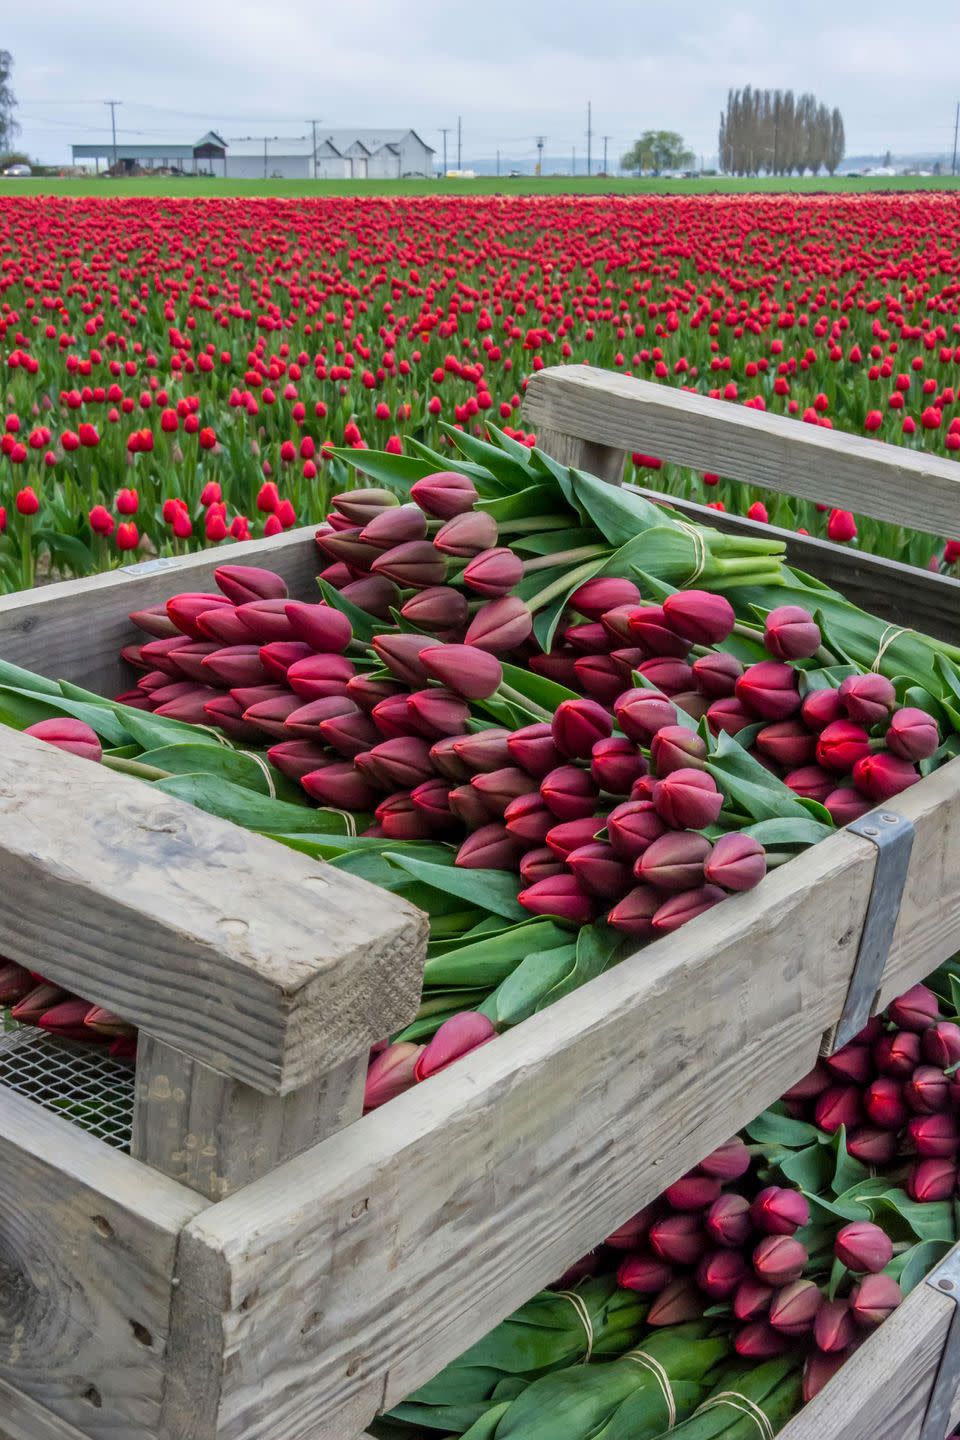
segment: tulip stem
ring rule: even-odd
[[[544,556],[524,563],[524,575],[538,571],[611,554],[610,547],[598,544],[578,548],[552,555]]]
[[[169,778],[172,773],[159,768],[136,761],[116,756],[103,755],[101,762],[103,766],[120,773],[131,775],[144,780],[153,781]]]
[[[530,713],[539,715],[543,721],[548,722],[552,720],[552,712],[529,699],[520,692],[505,683],[501,683],[496,693],[497,697]]]
[[[498,527],[499,535],[519,535],[527,533],[538,533],[549,530],[560,530],[573,528],[569,516],[539,516],[523,519],[518,519],[502,522]]]
[[[547,586],[526,601],[528,609],[533,612],[561,594],[572,592],[578,584],[592,577],[596,571],[596,558],[576,569],[569,571]]]

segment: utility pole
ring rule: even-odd
[[[576,175],[576,148],[574,145],[572,148],[572,162],[571,175],[574,176]]]
[[[499,179],[500,176],[500,151],[501,150],[497,149],[496,154],[496,174]]]
[[[605,135],[603,137],[603,165],[604,173],[608,174],[608,142],[612,137]]]
[[[956,175],[957,173],[958,139],[958,133],[960,133],[960,102],[958,102],[956,107],[955,128],[953,152],[951,174]]]
[[[317,126],[320,120],[314,119],[308,122],[312,127],[312,153],[313,159],[312,163],[313,171],[313,177],[315,180],[317,176],[316,167],[317,141]]]
[[[536,172],[539,177],[542,173],[542,169],[543,151],[546,137],[539,134],[536,138],[536,143],[538,154],[537,168]]]
[[[588,101],[587,112],[587,176],[590,177],[592,169],[592,102]]]
[[[113,158],[112,165],[115,170],[117,163],[117,150],[116,131],[115,110],[117,106],[122,104],[123,102],[116,100],[107,100],[103,103],[111,108],[112,139],[112,144]]]
[[[263,141],[264,153],[264,179],[268,178],[268,142],[278,141],[301,142],[306,140],[308,136],[282,137],[274,135],[229,137],[231,142],[246,142]]]
[[[443,138],[443,176],[446,177],[447,173],[447,136],[451,127],[440,127],[440,132]]]
[[[462,117],[458,116],[457,121],[457,166],[458,170],[462,170]]]

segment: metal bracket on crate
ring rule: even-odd
[[[946,1435],[953,1403],[960,1381],[960,1247],[954,1247],[942,1262],[927,1278],[925,1283],[955,1301],[944,1347],[918,1440],[941,1440]]]
[[[846,825],[848,830],[870,841],[877,849],[877,860],[857,957],[843,1011],[832,1039],[830,1054],[845,1044],[868,1024],[880,984],[898,917],[914,839],[914,827],[911,821],[892,811],[880,808]]]

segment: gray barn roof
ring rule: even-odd
[[[408,127],[401,129],[382,130],[372,129],[340,129],[328,132],[324,137],[341,155],[354,144],[359,143],[371,154],[384,147],[395,147],[401,144],[404,139],[411,135],[432,154],[433,147],[428,146],[415,131]]]

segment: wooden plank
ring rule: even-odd
[[[215,1071],[157,1039],[141,1033],[137,1053],[135,1105],[131,1155],[212,1200],[221,1200],[361,1116],[368,1059],[367,1051],[285,1096],[267,1095]]]
[[[668,504],[693,521],[724,531],[784,542],[788,564],[813,575],[842,592],[847,599],[883,619],[900,623],[909,618],[912,629],[955,644],[960,625],[960,580],[914,567],[771,525],[715,511],[697,503],[678,499],[643,487],[626,486],[653,501]]]
[[[625,452],[606,445],[593,443],[548,427],[541,427],[537,434],[537,446],[563,465],[585,471],[612,484],[619,484],[622,478],[626,456]]]
[[[759,411],[592,367],[562,366],[542,370],[529,378],[523,409],[524,424],[538,433],[547,429],[610,448],[652,454],[673,463],[705,471],[913,527],[922,513],[924,527],[944,535],[960,534],[960,466],[953,460]]]
[[[0,1380],[94,1440],[143,1440],[156,1435],[164,1382],[172,1284],[179,1235],[184,1225],[206,1206],[201,1198],[23,1098],[0,1088]],[[32,1440],[66,1440],[73,1430],[26,1428],[35,1416],[27,1405],[0,1412],[0,1426],[10,1421]]]
[[[119,658],[119,649],[139,635],[127,618],[130,612],[166,600],[174,592],[215,590],[213,571],[224,563],[261,565],[282,575],[295,598],[319,599],[315,578],[320,565],[314,538],[315,528],[308,525],[275,537],[204,550],[193,555],[148,561],[85,578],[0,597],[0,654],[4,659],[56,679],[67,679],[100,693],[113,696],[131,685],[131,672]]]
[[[0,1440],[88,1440],[81,1432],[0,1379]]]
[[[366,1051],[373,1042],[413,1017],[419,1002],[427,920],[410,905],[365,882],[121,776],[10,729],[3,729],[0,746],[0,951],[113,1011],[202,1062],[263,1092],[284,1094]]]
[[[229,1363],[217,1376],[209,1364],[188,1393],[202,1396],[200,1440],[333,1440],[380,1410],[399,1401],[783,1092],[813,1065],[821,1036],[842,1009],[876,861],[860,839],[843,831],[772,874],[761,885],[640,953],[452,1068],[439,1084],[426,1083],[197,1218],[184,1234],[175,1326],[177,1354],[189,1357],[198,1334],[218,1334]],[[960,946],[960,764],[955,762],[897,799],[918,829],[901,919],[892,947],[883,995],[897,994]],[[176,1403],[172,1395],[166,1433],[176,1435]]]

